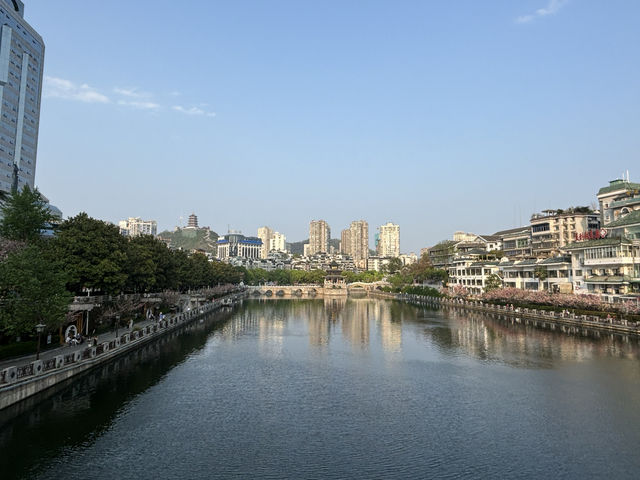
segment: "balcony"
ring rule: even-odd
[[[586,266],[595,266],[618,265],[634,265],[634,257],[611,257],[609,258],[588,259],[584,259],[583,264]]]

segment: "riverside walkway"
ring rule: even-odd
[[[98,335],[97,342],[85,342],[76,346],[55,348],[44,352],[39,360],[35,360],[35,354],[3,361],[0,365],[0,410],[12,405],[106,362],[120,355],[134,350],[154,339],[176,330],[222,307],[231,306],[239,302],[246,294],[242,292],[228,295],[199,306],[186,312],[169,315],[164,319],[156,321],[148,320],[134,324],[132,329],[118,329],[118,336],[113,331]]]
[[[46,362],[58,356],[72,354],[76,352],[80,352],[90,346],[91,342],[91,337],[84,337],[83,343],[76,345],[64,345],[40,351],[40,361]],[[118,336],[114,330],[97,335],[97,345],[112,341],[126,333],[130,333],[135,329],[144,329],[148,326],[157,324],[157,321],[151,320],[145,320],[133,324],[132,328],[122,327],[118,329]],[[20,367],[31,363],[36,360],[36,352],[18,357],[14,357],[0,361],[0,372],[10,367]]]

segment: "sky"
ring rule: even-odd
[[[231,228],[253,236],[263,224],[285,234],[288,241],[306,240],[311,219],[326,219],[336,239],[352,220],[367,219],[371,246],[377,226],[390,221],[401,226],[401,251],[414,252],[450,237],[458,230],[483,234],[527,224],[533,212],[595,203],[597,190],[629,169],[631,181],[640,181],[640,2],[633,0],[551,0],[359,1],[141,0],[137,1],[25,0],[25,18],[43,37],[46,47],[36,178],[36,186],[68,217],[82,212],[113,223],[130,216],[157,220],[159,232],[185,223],[190,212],[221,235]]]

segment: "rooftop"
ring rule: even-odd
[[[623,180],[624,179],[617,179],[610,182],[609,186],[601,188],[598,193],[598,195],[601,195],[609,193],[620,190],[640,190],[640,184],[635,183]]]
[[[635,196],[631,198],[627,198],[620,200],[613,201],[610,205],[612,207],[619,207],[623,206],[628,205],[640,204],[640,196]]]
[[[629,213],[605,225],[605,228],[618,227],[636,224],[640,223],[640,210],[636,210]]]
[[[547,265],[550,264],[566,263],[570,263],[571,261],[570,256],[559,256],[557,257],[553,257],[545,259],[544,260],[539,263]]]
[[[502,240],[500,235],[480,235],[477,237],[479,237],[489,242],[494,242]]]
[[[610,238],[605,238],[593,240],[588,240],[577,242],[572,242],[561,248],[564,250],[567,250],[585,248],[589,248],[601,246],[607,246],[618,245],[622,243],[627,243],[632,244],[631,240],[624,237],[608,237]]]
[[[528,232],[530,228],[529,226],[522,226],[524,227],[520,227],[499,231],[494,233],[493,236],[496,236],[501,237],[506,235],[522,233],[523,232]]]

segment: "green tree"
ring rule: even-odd
[[[72,298],[71,294],[66,290],[67,277],[55,263],[52,256],[48,250],[48,245],[30,245],[23,249],[9,254],[6,260],[0,263],[0,328],[6,333],[16,335],[32,333],[36,324],[41,323],[47,325],[48,329],[55,329],[65,321],[65,315]]]
[[[212,271],[209,264],[209,261],[205,255],[200,253],[194,253],[189,258],[189,262],[191,270],[190,287],[193,288],[200,288],[213,284],[213,278]]]
[[[413,264],[408,266],[404,269],[404,273],[413,276],[413,283],[421,283],[426,282],[439,283],[437,282],[445,283],[448,277],[446,270],[434,268],[427,254],[423,254],[419,261]]]
[[[485,282],[484,291],[487,292],[498,289],[502,288],[503,284],[502,279],[496,274],[490,274],[487,278]]]
[[[404,287],[411,284],[413,279],[410,275],[400,273],[396,273],[396,274],[389,276],[387,280],[389,281],[394,289],[398,291]]]
[[[398,258],[394,257],[389,260],[389,263],[383,266],[383,270],[387,273],[392,274],[394,274],[399,271],[403,268],[403,264],[399,257]]]
[[[76,216],[68,219],[61,223],[56,236],[53,242],[55,251],[69,277],[69,289],[73,292],[81,293],[83,286],[110,294],[116,294],[121,292],[125,286],[127,278],[126,268],[127,256],[126,252],[127,240],[121,235],[117,226],[90,217],[85,213],[81,213]]]
[[[152,245],[146,240],[145,236],[131,238],[127,244],[126,253],[126,269],[127,277],[125,287],[126,291],[141,292],[152,291],[156,285],[156,280],[157,264]]]
[[[4,204],[0,208],[3,217],[0,221],[0,235],[8,239],[13,240],[29,242],[33,242],[39,240],[42,231],[52,225],[57,219],[51,213],[44,198],[37,189],[31,190],[27,185],[20,191],[14,191],[4,200]]]
[[[540,281],[538,282],[542,282],[544,288],[544,282],[548,277],[548,272],[546,268],[542,266],[537,266],[534,271],[534,276]]]

